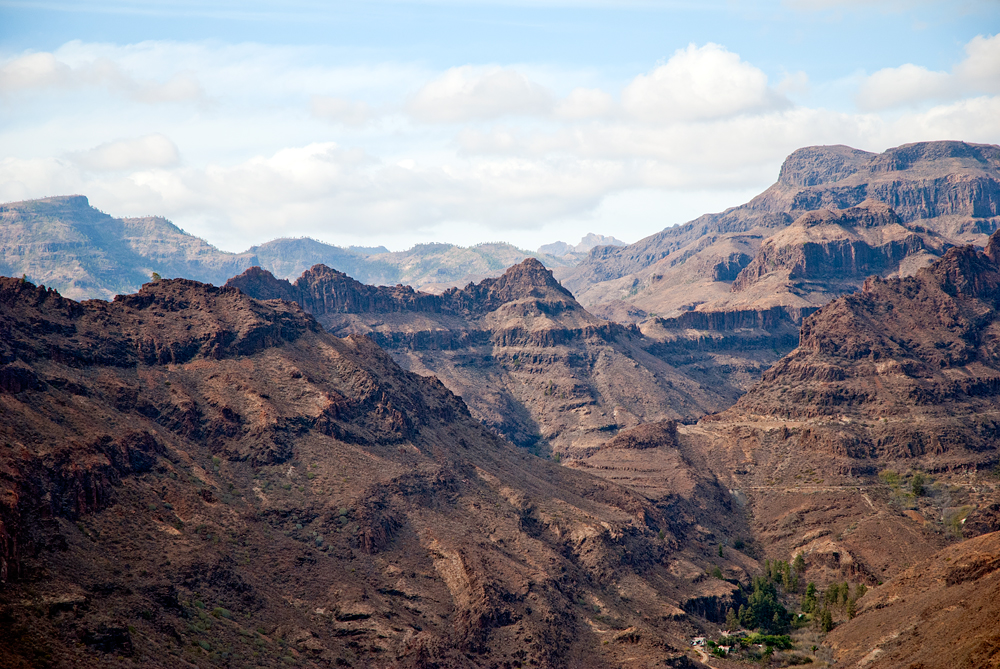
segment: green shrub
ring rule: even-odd
[[[884,470],[878,474],[879,479],[885,484],[896,488],[899,484],[900,480],[899,474],[890,470]]]

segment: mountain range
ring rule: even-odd
[[[110,300],[74,301],[23,276],[0,281],[0,667],[74,666],[669,667],[808,666],[890,668],[1000,667],[1000,426],[1000,219],[997,212],[1000,147],[931,141],[873,154],[844,147],[809,147],[790,155],[775,185],[749,203],[620,247],[601,241],[574,267],[521,257],[463,284],[375,285],[354,275],[383,266],[431,278],[433,264],[469,250],[430,249],[426,264],[388,261],[382,249],[336,250],[341,260],[309,262],[328,251],[311,240],[279,240],[242,254],[222,254],[159,219],[111,219],[73,197],[3,205],[4,257],[54,270],[104,286],[133,276],[143,287]],[[188,278],[145,280],[150,257],[214,273],[218,287]]]
[[[375,284],[403,283],[436,292],[497,274],[527,257],[538,257],[551,267],[575,265],[581,254],[570,254],[560,257],[525,251],[503,242],[480,244],[467,248],[446,244],[423,244],[401,252],[389,252],[386,248],[339,247],[307,238],[282,238],[255,246],[242,253],[230,253],[219,250],[161,217],[115,218],[92,207],[85,196],[62,196],[0,205],[0,274],[28,278],[39,284],[56,288],[61,294],[76,299],[111,299],[116,295],[136,292],[154,273],[167,278],[183,277],[219,285],[249,267],[262,266],[281,278],[294,278],[317,263],[335,266],[362,281]]]
[[[909,274],[939,256],[952,245],[981,244],[1000,224],[1000,147],[945,140],[905,145],[876,154],[841,146],[810,147],[797,150],[784,161],[776,183],[748,203],[671,228],[624,247],[602,247],[575,268],[559,277],[581,302],[597,314],[638,321],[652,313],[667,319],[688,314],[760,310],[776,305],[797,322],[836,295],[856,290],[868,275]]]

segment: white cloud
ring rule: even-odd
[[[64,63],[60,62],[50,53],[32,53],[9,60],[0,66],[0,93],[9,94],[24,90],[66,85],[71,80],[72,70]]]
[[[407,111],[417,120],[433,123],[443,123],[490,119],[511,115],[540,115],[549,113],[553,105],[552,96],[547,89],[527,79],[523,74],[508,68],[477,68],[470,66],[450,68],[444,74],[423,86],[408,102]]]
[[[953,78],[946,73],[931,71],[924,67],[911,64],[907,64],[897,67],[880,70],[868,77],[862,84],[857,95],[857,102],[862,109],[871,110],[885,109],[929,99],[938,99],[950,97],[956,88]]]
[[[335,97],[317,95],[312,97],[311,104],[311,110],[313,115],[318,118],[350,126],[362,126],[372,121],[375,117],[375,113],[367,103],[360,101],[356,101]]]
[[[600,89],[574,88],[567,97],[559,101],[554,110],[556,118],[567,120],[577,120],[591,118],[609,117],[617,111],[617,106],[612,96]]]
[[[706,203],[710,193],[757,193],[774,181],[782,159],[799,146],[842,143],[873,151],[913,141],[949,138],[992,143],[1000,142],[1000,96],[991,93],[886,113],[847,113],[793,104],[782,96],[811,86],[807,74],[778,75],[776,86],[753,64],[717,45],[690,46],[640,76],[609,75],[595,70],[571,71],[539,66],[469,66],[434,72],[413,63],[341,66],[333,53],[319,48],[153,42],[124,46],[71,43],[49,54],[23,54],[0,63],[0,94],[4,95],[0,133],[0,201],[79,192],[113,215],[160,214],[232,251],[278,236],[305,234],[337,243],[361,243],[367,235],[393,247],[432,239],[442,231],[521,243],[567,221],[610,221],[618,230],[589,228],[632,240],[655,231],[656,211],[638,221],[630,212],[696,191]],[[954,74],[985,89],[993,79],[995,37],[973,39]],[[147,101],[183,97],[185,76],[213,103],[188,110]],[[107,89],[122,94],[109,103]],[[738,203],[727,198],[718,208]]]
[[[125,139],[105,143],[88,151],[72,153],[68,157],[83,168],[95,171],[119,171],[152,168],[161,168],[175,166],[179,161],[179,153],[177,148],[168,138],[161,134],[151,134],[139,138]]]
[[[965,46],[967,57],[954,68],[955,75],[969,89],[985,93],[1000,93],[1000,34],[989,37],[979,36],[974,38]]]
[[[1000,94],[1000,34],[989,37],[977,36],[965,46],[966,56],[950,73],[935,71],[910,63],[877,71],[863,81],[856,96],[857,105],[864,110],[880,110],[938,100],[953,100],[965,95],[980,93]]]
[[[741,60],[739,56],[716,44],[709,43],[699,48],[692,44],[678,51],[665,63],[648,74],[637,76],[622,92],[622,103],[626,111],[643,120],[660,123],[671,121],[720,118],[748,112],[757,112],[789,105],[786,99],[768,86],[767,76],[759,69]]]
[[[786,94],[790,93],[797,94],[803,94],[808,93],[810,86],[808,74],[802,71],[796,71],[798,72],[786,73],[774,89],[781,94]]]
[[[89,87],[102,87],[124,95],[138,102],[149,103],[197,101],[205,97],[200,85],[190,73],[176,73],[163,82],[135,78],[126,73],[118,63],[108,58],[96,58],[75,67],[58,58],[54,53],[41,52],[27,54],[9,59],[0,66],[0,94],[8,96],[27,90],[66,89]]]

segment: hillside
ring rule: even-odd
[[[873,584],[933,553],[968,529],[999,530],[995,508],[1000,499],[1000,481],[994,475],[1000,461],[1000,437],[996,398],[1000,382],[1000,361],[995,350],[1000,317],[1000,235],[988,239],[985,252],[971,245],[950,249],[940,260],[908,277],[888,279],[870,278],[859,293],[839,298],[804,320],[799,346],[764,373],[763,378],[730,409],[678,430],[680,443],[704,455],[704,461],[724,485],[746,497],[758,539],[785,560],[799,550],[826,569]]]
[[[883,587],[861,599],[857,617],[835,629],[828,639],[836,652],[837,666],[848,667],[861,665],[873,669],[901,669],[918,666],[928,669],[950,669],[956,667],[1000,667],[1000,628],[996,622],[1000,617],[1000,532],[994,532],[949,547],[908,569]]]
[[[634,666],[635,662],[690,666],[686,638],[703,630],[705,602],[740,602],[739,586],[704,576],[713,562],[745,581],[757,564],[743,556],[719,561],[707,537],[732,534],[743,521],[731,503],[702,514],[690,491],[651,500],[626,488],[530,455],[489,434],[439,381],[405,372],[365,337],[335,338],[293,303],[256,301],[232,288],[216,288],[185,280],[162,280],[111,302],[74,302],[28,282],[0,280],[0,469],[0,667],[352,666]],[[714,490],[712,481],[693,471],[689,475]]]
[[[528,259],[498,277],[436,295],[415,291],[408,286],[370,287],[325,266],[313,267],[293,284],[254,268],[227,283],[258,299],[285,299],[299,303],[334,335],[365,334],[389,352],[402,367],[418,373],[438,376],[446,386],[465,400],[475,417],[515,443],[545,453],[557,452],[565,455],[600,444],[620,430],[646,422],[677,418],[691,420],[729,405],[740,392],[735,388],[705,388],[646,350],[651,343],[635,329],[599,319],[583,309],[537,260]]]

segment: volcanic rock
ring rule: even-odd
[[[601,444],[618,431],[644,422],[668,419],[695,419],[734,400],[739,389],[706,390],[645,349],[654,344],[635,329],[597,318],[585,310],[537,259],[528,259],[498,277],[433,296],[405,286],[367,286],[325,266],[315,266],[291,285],[255,268],[227,283],[255,297],[293,299],[336,335],[365,334],[392,354],[404,368],[438,378],[465,400],[475,417],[517,444],[545,453],[560,452],[567,454]]]
[[[924,244],[909,243],[898,229],[883,240],[875,230],[863,235],[853,222],[850,234],[844,234],[822,254],[857,277],[867,271],[884,275],[899,271],[899,252],[936,253],[942,245],[983,244],[1000,223],[1000,147],[959,142],[925,142],[897,147],[878,155],[841,146],[802,148],[788,156],[774,185],[748,203],[668,229],[626,247],[599,247],[588,259],[561,277],[583,304],[601,315],[636,321],[652,313],[671,319],[687,311],[746,310],[749,303],[729,304],[734,279],[752,263],[768,239],[785,230],[807,212],[848,210],[870,200],[891,208],[895,216],[878,224],[908,227],[910,234],[923,235]],[[790,244],[794,247],[817,242],[801,234],[775,241],[739,285],[743,287],[763,274],[760,263]],[[834,294],[849,287],[835,287],[821,274],[800,292],[808,304],[822,304],[821,296],[810,300],[811,292]],[[802,248],[788,251],[800,257],[816,253]],[[859,267],[851,256],[851,248],[863,253]],[[833,285],[844,277],[833,275]],[[874,249],[891,242],[892,248]]]
[[[1000,653],[1000,630],[996,623],[1000,613],[1000,533],[994,532],[953,545],[914,565],[883,586],[869,593],[859,601],[857,617],[837,627],[827,639],[835,650],[837,667],[861,666],[883,669],[922,667],[929,669],[945,669],[958,666],[977,667],[996,666]]]
[[[5,371],[0,410],[0,666],[284,666],[290,663],[321,666],[622,666],[641,656],[647,662],[684,660],[686,639],[704,624],[682,607],[706,589],[673,572],[671,564],[710,565],[700,532],[724,532],[734,521],[721,509],[716,527],[682,496],[649,498],[606,480],[532,456],[491,435],[439,381],[404,371],[366,337],[336,338],[293,302],[254,300],[233,287],[216,288],[188,280],[160,280],[114,302],[74,302],[25,280],[1,278],[0,285],[0,363]],[[479,288],[486,296],[528,295],[510,280]],[[628,643],[610,642],[630,628]]]

